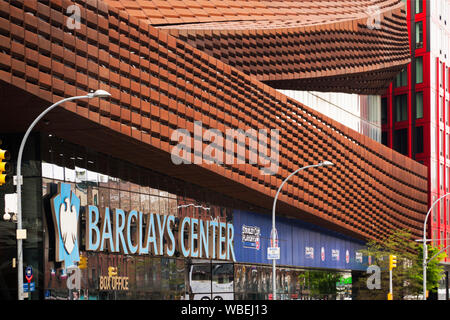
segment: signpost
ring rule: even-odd
[[[268,247],[267,254],[267,259],[270,260],[279,260],[280,258],[280,247]]]
[[[26,292],[31,292],[35,291],[35,282],[31,282],[31,281],[33,277],[33,271],[31,266],[27,266],[25,272],[25,277],[28,283],[23,285],[23,291]],[[31,299],[31,295],[29,295],[30,300]]]

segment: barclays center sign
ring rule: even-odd
[[[134,210],[127,212],[119,208],[111,209],[107,207],[101,212],[96,205],[88,205],[86,209],[85,240],[86,251],[93,251],[128,254],[163,256],[173,257],[178,253],[185,257],[194,258],[226,260],[235,260],[233,241],[234,237],[234,229],[232,224],[210,220],[205,220],[189,217],[179,219],[173,215],[162,215],[155,213],[144,213]],[[55,228],[56,250],[56,261],[64,261],[65,268],[74,265],[79,259],[78,228],[80,209],[80,200],[71,190],[71,184],[59,183],[58,194],[51,199],[52,214]]]

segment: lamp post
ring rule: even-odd
[[[24,147],[28,137],[36,124],[50,111],[59,105],[65,102],[80,99],[86,99],[108,97],[112,95],[104,90],[98,90],[83,96],[76,96],[63,99],[50,106],[39,115],[28,128],[21,142],[18,155],[17,164],[17,228],[16,232],[17,246],[17,255],[18,267],[17,271],[18,275],[18,300],[23,300],[23,268],[22,243],[25,238],[26,240],[26,230],[22,229],[22,220],[21,191],[22,187],[21,164]]]
[[[450,193],[446,193],[446,194],[438,198],[430,207],[426,215],[424,223],[423,232],[423,284],[423,300],[426,300],[426,278],[427,258],[428,252],[426,234],[426,226],[428,218],[434,207],[441,199],[449,195],[450,195]]]
[[[292,173],[283,181],[278,189],[274,199],[272,213],[272,237],[273,245],[275,245],[276,236],[275,219],[275,212],[277,199],[281,190],[284,185],[289,179],[300,171],[305,169],[317,167],[327,166],[331,166],[335,165],[331,162],[329,161],[325,161],[315,165],[310,165],[300,168],[296,170]],[[272,259],[273,263],[272,269],[273,291],[273,300],[276,300],[276,259]]]

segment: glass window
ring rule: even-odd
[[[450,200],[448,199],[447,198],[447,202],[446,219],[446,224],[449,225],[450,225]],[[450,176],[450,169],[447,170],[447,171]],[[448,236],[447,237],[448,239]]]
[[[422,119],[423,117],[423,92],[416,92],[416,119]]]
[[[395,97],[395,104],[396,116],[395,118],[396,122],[404,121],[408,120],[408,107],[407,96],[408,95],[404,94],[403,95],[399,95]]]
[[[395,86],[396,88],[405,86],[408,84],[407,69],[408,68],[404,68],[399,74],[398,73],[395,82]]]
[[[415,59],[416,65],[416,84],[423,83],[423,57],[416,57],[416,61]]]
[[[406,128],[404,129],[399,129],[394,131],[394,150],[405,155],[409,154],[408,153],[408,129]]]
[[[445,73],[445,78],[446,90],[448,93],[450,85],[449,82],[449,75],[450,69],[448,68],[446,68]]]
[[[381,101],[381,118],[382,124],[387,124],[388,120],[388,109],[387,98],[382,98]]]
[[[417,127],[415,128],[416,134],[416,148],[415,152],[418,153],[423,153],[424,149],[423,131],[423,127]]]
[[[386,146],[388,146],[388,133],[387,131],[383,131],[382,134],[382,138],[381,143]]]
[[[423,23],[421,20],[420,22],[416,22],[416,49],[423,48]]]
[[[415,3],[415,14],[422,13],[423,11],[423,1],[421,0],[416,0]]]

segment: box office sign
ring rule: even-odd
[[[186,217],[179,220],[173,215],[160,215],[156,213],[145,214],[134,210],[127,212],[121,209],[111,209],[107,207],[103,210],[101,217],[99,208],[93,204],[86,207],[85,240],[86,250],[126,254],[174,256],[177,251],[185,257],[236,261],[233,244],[234,234],[233,225],[229,223]],[[52,207],[57,239],[57,259],[66,261],[66,268],[75,261],[79,261],[77,232],[80,208],[80,201],[70,189],[70,184],[60,183],[59,188],[60,193],[53,197]]]

